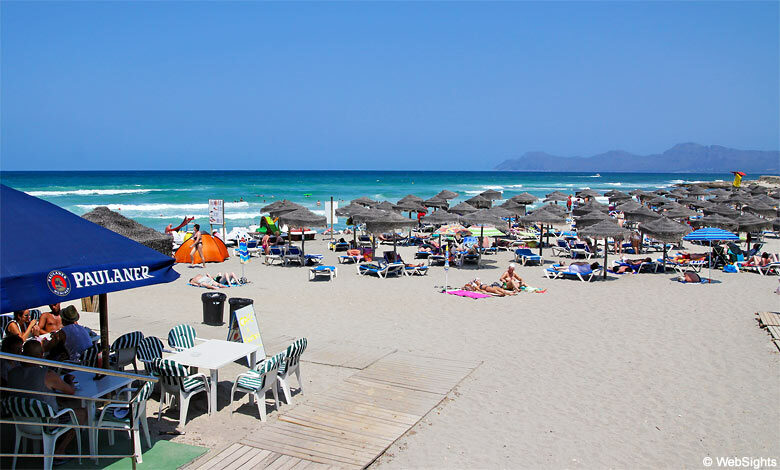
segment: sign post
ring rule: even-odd
[[[222,239],[224,242],[226,235],[225,231],[224,216],[224,200],[218,199],[210,199],[208,205],[209,213],[209,217],[210,231],[209,235],[212,235],[213,231],[213,226],[221,226],[223,235],[222,234]]]

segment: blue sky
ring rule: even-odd
[[[371,2],[318,3],[60,2],[6,2],[1,2],[1,169],[489,169],[502,160],[536,149],[559,155],[590,155],[617,148],[648,155],[684,141],[768,150],[779,148],[778,3],[716,2],[435,3]]]

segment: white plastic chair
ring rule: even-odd
[[[196,394],[203,392],[207,394],[208,411],[211,412],[211,404],[209,379],[204,373],[189,374],[184,366],[171,360],[167,359],[156,358],[152,364],[153,373],[160,378],[159,382],[161,385],[161,394],[160,405],[158,413],[158,422],[162,415],[162,409],[166,400],[166,396],[170,395],[177,400],[180,411],[179,423],[183,427],[186,423],[187,413],[190,399]]]
[[[81,455],[81,437],[79,429],[68,425],[79,425],[78,421],[74,411],[70,408],[63,409],[56,413],[49,404],[37,399],[14,396],[10,396],[3,401],[3,407],[7,413],[12,414],[14,421],[29,421],[29,424],[15,423],[16,437],[14,454],[18,454],[20,445],[23,438],[28,439],[39,440],[43,441],[43,454],[50,455],[43,460],[43,470],[51,470],[53,465],[53,456],[57,439],[71,430],[75,430],[78,455]],[[57,423],[59,418],[66,415],[70,417],[70,422],[63,423],[61,427],[47,426],[42,426],[41,423]],[[14,455],[11,469],[15,469],[17,457]],[[23,444],[23,448],[26,452],[26,440]]]
[[[307,338],[300,338],[289,345],[284,354],[284,358],[280,365],[278,373],[278,382],[283,391],[286,403],[291,404],[291,392],[288,380],[291,375],[295,373],[299,386],[299,390],[302,394],[302,384],[300,370],[300,357],[307,347]]]
[[[123,418],[117,418],[114,413],[117,409],[127,409],[129,405],[119,404],[109,404],[105,406],[101,412],[96,427],[108,427],[123,431],[129,432],[134,442],[135,454],[137,463],[142,463],[142,458],[140,432],[132,429],[140,427],[143,431],[148,447],[152,446],[146,415],[146,404],[154,388],[154,382],[145,382],[141,389],[133,400],[133,416],[126,416]],[[132,388],[126,388],[119,391],[119,394],[127,392],[129,400],[136,389]],[[112,429],[109,433],[109,445],[114,446],[114,433]],[[99,439],[96,439],[96,452],[99,456]]]
[[[267,391],[272,391],[277,412],[279,408],[279,403],[277,387],[277,378],[278,370],[282,362],[285,358],[286,352],[281,352],[276,355],[268,359],[254,369],[251,369],[237,376],[231,391],[230,400],[230,411],[232,417],[234,396],[237,391],[248,394],[252,394],[255,398],[261,421],[266,421],[266,406],[265,399]]]

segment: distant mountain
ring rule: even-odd
[[[722,173],[737,170],[757,174],[780,174],[780,151],[739,150],[716,145],[706,146],[693,143],[677,144],[661,154],[642,156],[619,150],[615,150],[588,157],[566,157],[550,155],[544,152],[528,152],[518,158],[506,160],[495,167],[496,170],[518,171],[583,172],[669,172],[692,173]]]

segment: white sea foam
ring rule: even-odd
[[[108,195],[131,194],[138,194],[162,191],[166,191],[163,189],[80,189],[78,190],[53,190],[31,191],[27,191],[26,193],[32,196],[39,197],[48,197],[72,195],[86,196],[93,195]]]
[[[618,187],[623,186],[623,183],[618,182],[616,183],[602,183],[605,185],[610,186],[614,186]]]
[[[511,188],[521,188],[524,186],[521,184],[515,184],[513,185],[509,185],[506,187]]]
[[[499,185],[486,185],[481,187],[485,189],[483,190],[487,190],[490,189],[500,191],[504,189],[504,187]]]
[[[481,190],[465,190],[464,193],[471,194],[480,194],[485,191]]]
[[[178,204],[152,203],[150,204],[82,204],[75,206],[81,209],[90,210],[100,206],[105,206],[112,210],[117,211],[158,212],[169,210],[186,211],[204,210],[208,210],[208,204],[204,203]],[[228,209],[246,208],[249,207],[249,203],[245,201],[241,202],[226,202],[224,206]]]

